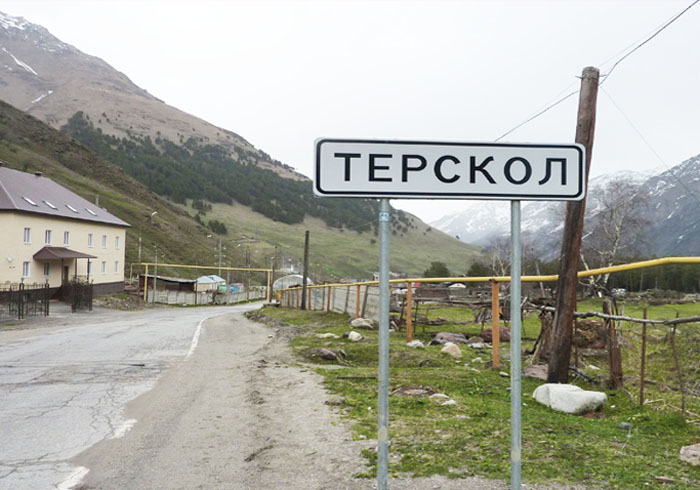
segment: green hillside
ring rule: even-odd
[[[348,277],[366,279],[377,269],[376,218],[377,202],[369,200],[317,199],[312,196],[309,182],[295,181],[309,187],[289,191],[301,195],[288,207],[296,218],[282,220],[274,213],[260,214],[261,203],[244,205],[238,199],[202,200],[203,194],[161,196],[111,161],[123,164],[127,158],[117,145],[110,147],[109,159],[100,157],[77,141],[0,101],[0,158],[7,166],[26,171],[39,171],[91,201],[99,197],[99,205],[132,225],[127,232],[127,263],[136,262],[138,253],[138,238],[142,235],[142,261],[152,261],[156,244],[161,252],[160,261],[205,265],[217,264],[219,239],[222,245],[222,262],[236,266],[244,266],[247,249],[250,266],[269,267],[277,245],[279,266],[300,261],[303,254],[304,229],[311,230],[311,271],[318,279],[334,279]],[[453,273],[465,273],[479,250],[429,227],[411,215],[394,210],[392,229],[392,271],[418,276],[434,261],[444,261]],[[237,175],[243,185],[264,175],[269,201],[278,209],[287,209],[287,194],[276,192],[277,187],[295,182],[249,168]],[[174,182],[181,181],[180,172],[191,177],[186,168],[169,169],[163,163],[146,160],[157,175],[174,175]],[[147,143],[141,141],[128,157],[135,161],[141,159]],[[210,168],[220,172],[219,165],[234,165],[230,162],[219,161]],[[195,145],[187,152],[191,155],[205,150]],[[160,147],[153,146],[152,156],[162,155]],[[182,269],[162,272],[186,276]],[[152,211],[159,211],[152,219]]]

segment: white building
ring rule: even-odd
[[[54,291],[73,278],[89,279],[95,286],[95,295],[123,290],[124,281],[125,243],[127,223],[38,173],[31,174],[0,166],[0,226],[3,232],[0,238],[0,283],[49,284]]]

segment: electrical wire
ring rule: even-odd
[[[677,14],[664,24],[653,33],[616,61],[608,72],[607,74],[601,76],[602,80],[599,85],[601,85],[606,82],[616,67],[628,57],[653,39],[698,3],[700,2],[700,0],[695,0],[683,10]]]
[[[614,69],[628,57],[650,41],[667,28],[698,3],[700,0],[694,0],[690,5],[663,24],[650,35],[636,45],[632,44],[633,48],[619,58],[605,75],[601,75],[601,80],[598,85],[601,86],[608,80]],[[493,141],[497,142],[500,140],[539,117],[579,92],[578,89],[557,100],[539,111],[503,134]],[[629,47],[623,50],[622,52],[628,51]],[[614,57],[614,56],[603,63],[604,64]]]
[[[662,164],[667,168],[669,172],[678,182],[694,199],[700,203],[700,197],[681,179],[677,176],[673,170],[659,154],[644,136],[638,128],[634,125],[630,119],[615,101],[607,90],[601,87],[603,93],[607,96],[614,106],[640,138]]]
[[[500,141],[501,139],[515,131],[530,122],[537,118],[545,113],[563,102],[572,96],[578,94],[580,90],[577,90],[570,93],[559,99],[555,102],[546,107],[524,121],[517,125],[494,140],[496,142]]]

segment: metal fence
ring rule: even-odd
[[[71,305],[71,311],[74,312],[83,310],[92,311],[94,292],[94,285],[89,279],[85,278],[75,277],[62,286],[62,295],[63,301]]]
[[[49,311],[50,289],[48,284],[28,284],[20,283],[18,284],[10,284],[0,285],[0,319],[9,319],[11,318],[22,319],[28,316],[49,316]]]

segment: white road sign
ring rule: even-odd
[[[361,140],[322,138],[315,142],[315,170],[314,193],[321,196],[395,198],[484,199],[517,200],[581,200],[585,194],[585,149],[579,144],[534,144]]]

